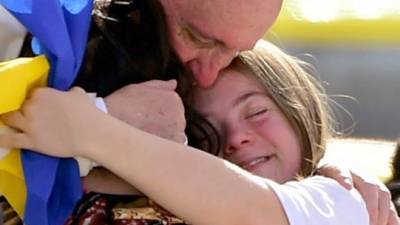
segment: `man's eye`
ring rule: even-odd
[[[203,48],[209,48],[214,47],[215,43],[213,40],[211,40],[204,38],[197,34],[196,34],[192,31],[188,29],[184,29],[184,32],[189,39],[196,45]]]

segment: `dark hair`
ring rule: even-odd
[[[222,140],[218,132],[214,126],[206,119],[199,113],[190,106],[185,106],[185,115],[187,126],[185,132],[188,138],[188,145],[214,155],[218,156],[222,150],[223,145]]]
[[[105,96],[122,87],[128,84],[141,82],[153,79],[169,80],[175,78],[184,72],[184,68],[178,59],[169,43],[169,38],[165,15],[163,8],[158,0],[126,1],[96,1],[94,12],[94,17],[90,31],[85,60],[75,84],[82,87],[88,91],[94,91],[100,96]]]
[[[124,86],[133,83],[137,83],[153,79],[165,80],[174,79],[180,79],[187,72],[175,53],[170,43],[164,10],[159,0],[95,0],[93,18],[90,29],[88,42],[83,63],[79,73],[73,85],[81,87],[89,92],[94,92],[103,97]],[[24,42],[20,55],[24,57],[33,56],[31,45],[32,36],[28,34]]]
[[[95,0],[94,14],[84,61],[76,80],[73,85],[81,87],[89,92],[95,92],[99,96],[103,97],[128,84],[141,82],[153,79],[165,80],[178,79],[178,91],[181,96],[185,96],[190,91],[191,85],[191,76],[177,57],[170,43],[164,10],[159,0],[127,0],[121,1]],[[187,124],[186,132],[191,146],[216,154],[219,147],[219,143],[215,129],[189,106],[185,105]],[[33,56],[30,46],[31,35],[27,36],[20,56]]]
[[[191,76],[179,60],[170,44],[165,15],[163,8],[158,0],[147,0],[145,1],[128,1],[124,4],[113,2],[106,6],[100,4],[95,10],[95,17],[90,35],[85,64],[81,71],[75,84],[82,87],[88,91],[93,91],[101,96],[105,96],[118,89],[128,84],[141,82],[153,79],[165,80],[174,79],[179,79],[178,91],[181,96],[185,95],[190,88]],[[187,124],[186,132],[191,146],[204,150],[210,153],[217,154],[219,147],[219,140],[216,132],[212,125],[205,120],[189,106],[185,105]]]

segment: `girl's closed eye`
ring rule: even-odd
[[[245,118],[248,119],[255,119],[260,118],[266,116],[269,111],[269,109],[267,108],[260,108],[262,109],[253,110],[249,113],[248,114]]]

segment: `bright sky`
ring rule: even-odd
[[[291,16],[299,20],[307,20],[311,22],[328,22],[332,20],[339,19],[357,18],[360,19],[378,19],[382,17],[395,17],[400,19],[400,0],[322,0],[287,0],[285,3],[286,8]]]

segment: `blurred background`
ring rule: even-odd
[[[392,140],[400,136],[400,0],[285,0],[283,10],[277,22],[268,34],[266,38],[292,54],[314,65],[321,80],[325,81],[324,86],[329,94],[340,107],[335,106],[336,117],[340,124],[340,131],[348,136],[382,138]]]

